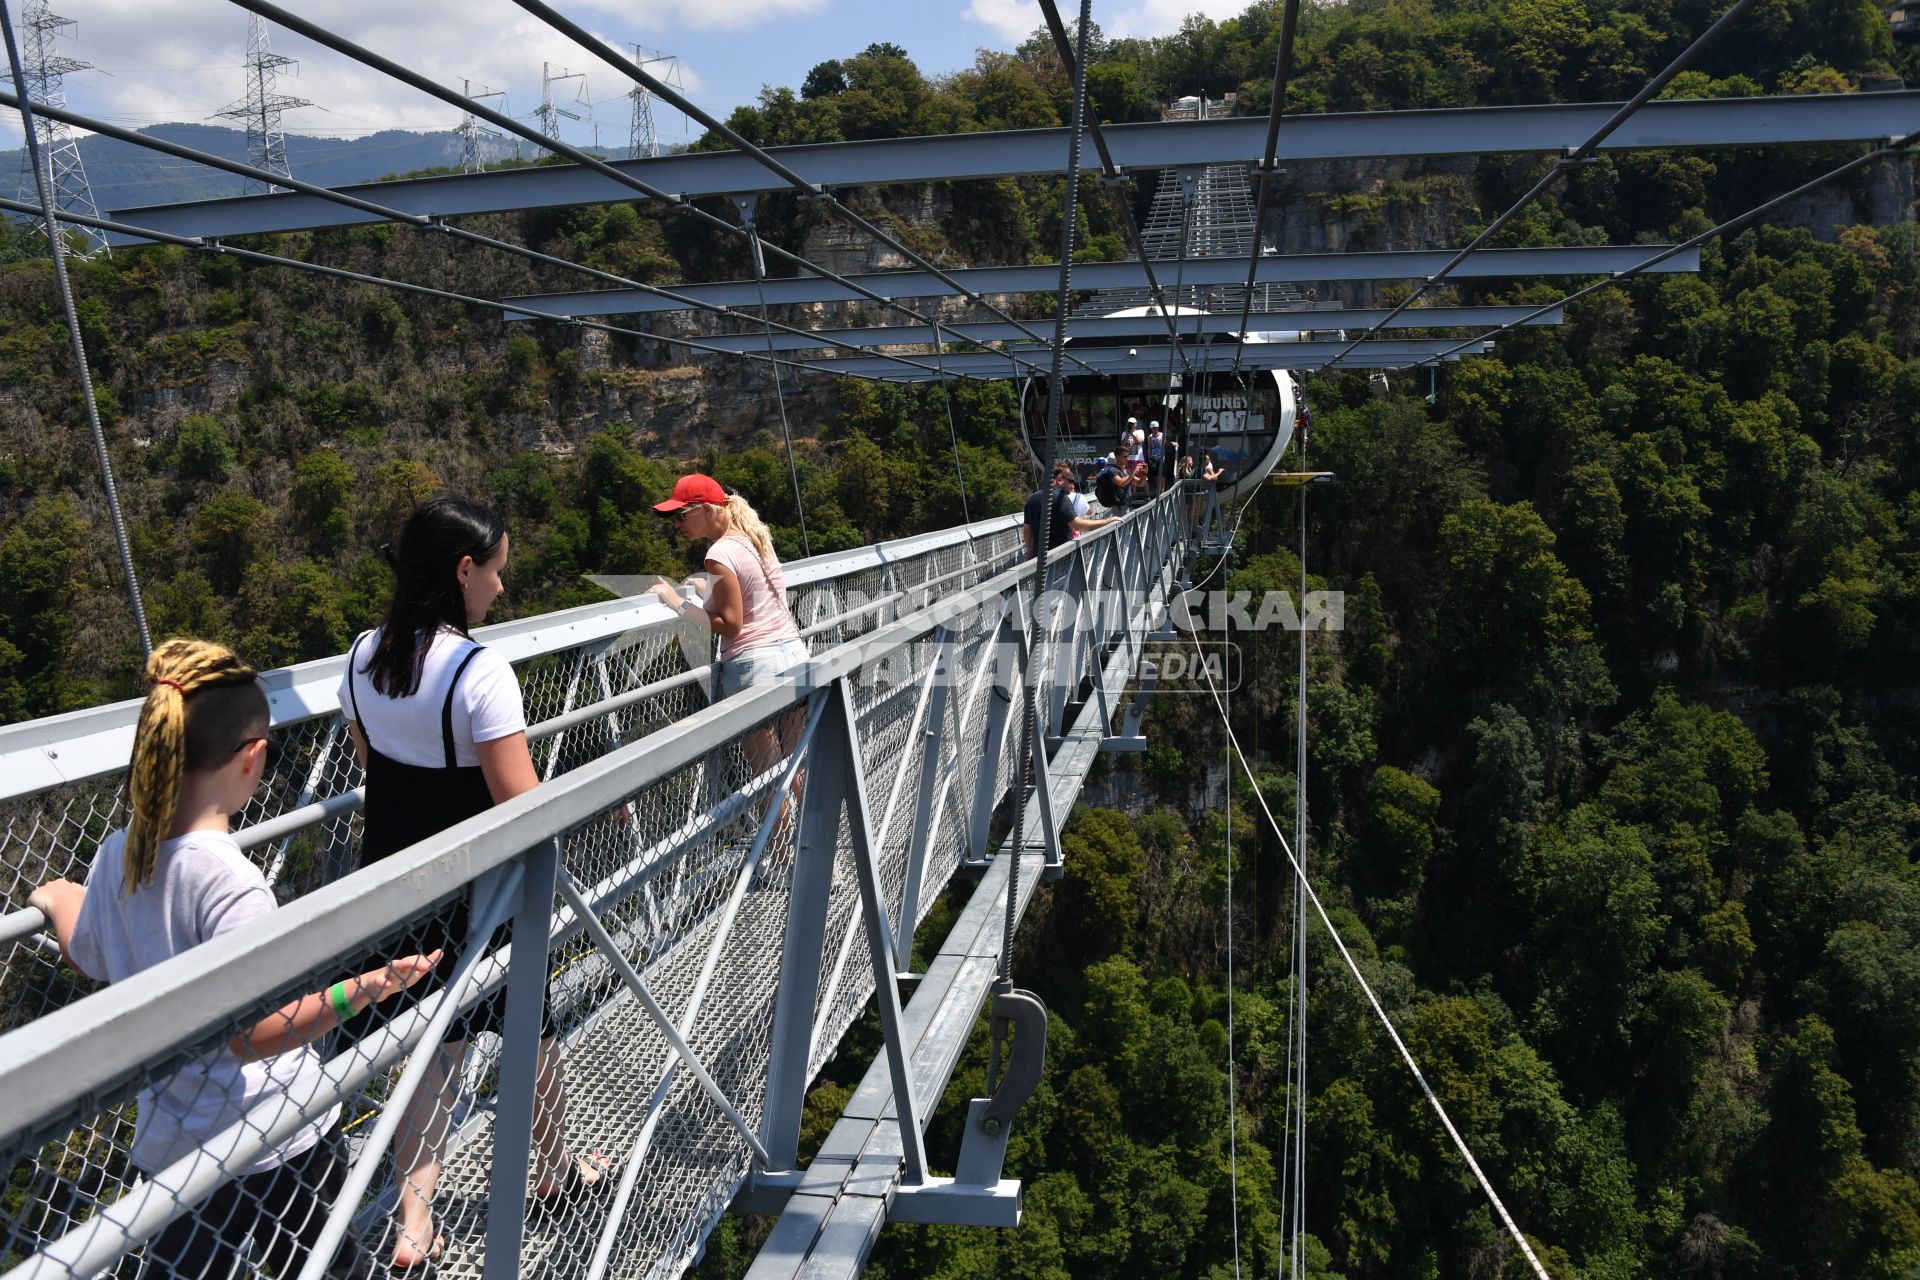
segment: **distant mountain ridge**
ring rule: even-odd
[[[243,193],[243,178],[107,137],[90,136],[80,139],[80,153],[96,204],[102,212],[237,195]],[[290,168],[296,177],[330,187],[434,168],[458,168],[462,145],[458,133],[384,130],[361,138],[343,139],[288,135],[287,150]],[[139,130],[143,134],[237,161],[247,161],[246,132],[205,123],[166,123]],[[32,184],[22,148],[0,152],[0,190],[11,195]],[[478,139],[483,164],[513,158],[514,144],[499,138]]]

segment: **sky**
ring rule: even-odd
[[[755,100],[763,85],[798,87],[811,66],[887,40],[903,47],[930,76],[970,66],[979,48],[1010,49],[1044,22],[1035,0],[583,0],[549,0],[557,9],[613,46],[672,56],[649,69],[676,82],[693,101],[719,117]],[[629,82],[508,0],[310,0],[297,6],[301,15],[443,84],[504,91],[507,114],[528,117],[542,101],[542,64],[586,77],[556,82],[555,103],[581,117],[560,122],[566,141],[607,147],[625,146],[630,128]],[[93,66],[65,78],[68,107],[131,129],[165,121],[212,122],[215,113],[243,98],[248,12],[221,0],[50,0],[54,12],[75,23],[57,43],[57,52]],[[269,28],[273,50],[298,62],[279,77],[279,92],[314,102],[284,114],[287,132],[351,137],[387,128],[448,129],[460,120],[456,109],[282,29]],[[1168,34],[1193,11],[1219,19],[1242,12],[1248,0],[1112,0],[1094,5],[1094,20],[1108,36]],[[656,127],[664,147],[690,140],[702,131],[664,104],[655,104]],[[0,109],[0,147],[19,146],[20,128],[16,114]],[[1072,0],[1059,0],[1069,21],[1078,9]],[[18,22],[22,0],[8,0]]]

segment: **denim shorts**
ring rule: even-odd
[[[795,639],[752,646],[719,665],[719,697],[731,696],[750,686],[772,683],[793,668],[806,662],[812,656],[804,641]]]

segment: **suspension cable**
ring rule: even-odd
[[[868,235],[1005,322],[1012,323],[1036,343],[1045,339],[982,295],[971,292],[921,254],[856,213],[822,185],[810,183],[779,160],[630,59],[541,0],[513,0],[517,4],[642,87],[694,119],[793,187],[802,198],[820,203]],[[875,294],[870,297],[898,310],[907,310],[903,305]],[[263,0],[233,0],[250,8]],[[802,259],[794,259],[817,271]],[[1090,365],[1083,365],[1089,373],[1094,371]]]
[[[1465,342],[1401,368],[1416,367],[1420,364],[1437,364],[1457,352],[1494,338],[1555,309],[1566,306],[1600,290],[1633,279],[1675,256],[1699,247],[1707,242],[1731,233],[1812,191],[1851,174],[1881,158],[1906,152],[1920,142],[1920,129],[1903,137],[1891,140],[1840,166],[1680,244],[1672,246],[1632,267],[1609,276]]]
[[[1298,1119],[1292,1130],[1294,1153],[1292,1260],[1293,1276],[1301,1274],[1305,1220],[1305,1136],[1307,1121],[1308,992],[1307,922],[1303,898],[1297,884],[1294,895],[1294,954],[1291,963],[1295,973],[1294,995],[1298,1018],[1289,1020],[1297,1035],[1294,1068],[1298,1086],[1293,1090]],[[1307,822],[1308,636],[1304,620],[1299,625],[1297,686],[1295,834],[1300,884],[1305,884],[1308,869]],[[1307,557],[1306,484],[1298,486],[1300,537],[1300,575],[1296,614],[1304,612],[1307,587]],[[1310,415],[1300,418],[1295,442],[1301,471],[1308,472],[1307,455]]]
[[[1237,327],[1238,337],[1232,371],[1238,374],[1245,345],[1245,336],[1251,313],[1264,235],[1265,220],[1272,186],[1278,178],[1277,161],[1278,137],[1292,64],[1298,22],[1299,0],[1287,0],[1283,14],[1271,92],[1268,129],[1263,152],[1263,163],[1256,171],[1259,187],[1256,198],[1253,239],[1241,313]]]
[[[1107,145],[1098,116],[1096,112],[1086,117],[1085,124],[1096,149],[1102,169],[1101,185],[1117,213],[1130,248],[1142,266],[1153,302],[1159,307],[1172,345],[1179,346],[1179,335],[1166,308],[1165,294],[1146,249],[1129,196],[1132,188],[1131,181],[1117,166]],[[1055,0],[1039,0],[1057,52],[1070,81],[1079,76],[1078,63],[1071,40],[1060,17]]]
[[[1429,277],[1383,318],[1328,361],[1327,368],[1337,367],[1345,357],[1411,306],[1520,214],[1564,174],[1585,163],[1596,149],[1647,102],[1652,99],[1701,54],[1718,42],[1756,0],[1736,0],[1735,4],[1595,131],[1587,141],[1560,156],[1532,188],[1483,230],[1434,275]]]
[[[402,211],[286,175],[273,174],[244,163],[129,130],[64,109],[42,106],[38,113],[111,138],[245,177],[278,185],[419,230],[436,233],[621,287],[634,289],[690,309],[730,319],[747,319],[745,312],[635,280],[449,224],[437,218]],[[934,367],[908,357],[873,351],[816,332],[776,322],[774,328],[867,357],[875,357],[930,372]],[[199,245],[211,243],[197,237],[167,238],[170,234],[127,229],[125,233],[166,242]],[[567,323],[583,323],[576,317],[544,313],[526,304],[503,308],[507,313],[537,315]],[[613,330],[670,343],[693,346],[684,340],[637,330]],[[75,214],[63,214],[65,221],[120,230],[119,224],[103,223]],[[0,90],[0,105],[18,106],[17,96]],[[717,354],[738,354],[721,349],[694,347]],[[796,362],[794,368],[816,367]]]
[[[562,324],[617,336],[650,339],[704,353],[757,362],[767,361],[765,355],[714,346],[694,340],[667,336],[538,310],[525,304],[513,304],[243,248],[215,241],[140,227],[110,219],[82,215],[71,211],[60,214],[62,220],[79,226],[180,247],[201,253],[229,256],[262,265],[285,268],[439,300],[458,303],[510,315],[528,315]],[[779,360],[776,364],[800,371],[824,371],[864,380],[877,380],[877,375],[832,370],[826,366]],[[0,209],[37,215],[38,207],[0,196]]]
[[[675,212],[685,214],[704,224],[744,240],[746,229],[699,207],[681,194],[666,192],[587,152],[529,126],[481,102],[439,84],[320,25],[303,18],[265,0],[231,0],[236,5],[275,22],[311,40],[473,115],[555,154],[579,164]],[[771,253],[886,308],[914,314],[900,303],[776,245],[765,246]],[[592,47],[603,47],[600,41],[592,41]]]
[[[1045,717],[1045,683],[1048,664],[1042,650],[1051,622],[1041,615],[1047,588],[1055,495],[1051,471],[1064,408],[1063,369],[1082,153],[1081,143],[1086,93],[1085,52],[1092,0],[1082,0],[1079,35],[1080,71],[1074,82],[1060,256],[1061,271],[1052,348],[1047,431],[1041,454],[1041,503],[1035,536],[1034,604],[1028,620],[1030,674],[1023,684],[1031,695],[1020,715],[1020,744],[1017,757],[1022,773],[1018,804],[1014,806],[1010,864],[997,987],[1011,989],[1011,958],[1017,921],[1020,860],[1024,856],[1026,797],[1036,780],[1035,754],[1045,750],[1045,741],[1035,736],[1036,721]]]
[[[13,84],[21,91],[15,103],[21,115],[26,152],[33,169],[45,230],[49,241],[57,290],[64,315],[81,396],[102,481],[117,550],[144,659],[153,648],[115,480],[97,404],[83,338],[72,293],[66,258],[66,247],[53,196],[48,156],[43,153],[8,7],[0,0],[0,28],[4,28],[6,51]]]
[[[952,403],[944,370],[944,346],[938,313],[939,305],[938,299],[928,299],[928,319],[934,338],[936,364],[942,369],[942,375],[938,380],[943,401],[960,492],[963,520],[963,524],[971,527],[965,469],[958,440]]]
[[[743,222],[749,233],[749,242],[761,317],[766,339],[769,362],[771,366],[788,469],[794,497],[802,542],[803,555],[810,557],[811,553],[804,510],[804,501],[798,476],[793,441],[784,400],[780,364],[776,357],[772,330],[764,287],[765,266],[760,239],[749,196],[739,200]]]

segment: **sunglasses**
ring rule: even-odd
[[[277,743],[267,736],[256,736],[244,739],[232,748],[230,754],[237,754],[255,742],[262,742],[266,744],[263,773],[273,773],[279,764],[280,751]]]

